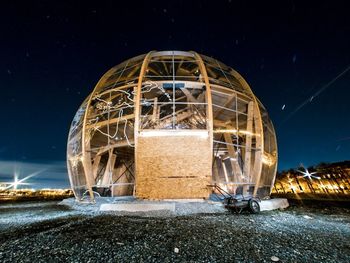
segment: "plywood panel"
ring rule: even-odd
[[[179,198],[208,198],[210,189],[206,186],[211,183],[212,163],[212,156],[209,137],[191,136],[173,136],[138,137],[138,149],[136,153],[136,158],[137,162],[136,169],[136,196],[140,198],[156,199]]]

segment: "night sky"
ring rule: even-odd
[[[193,50],[215,58],[236,69],[248,82],[254,92],[266,107],[275,126],[277,134],[279,153],[279,170],[295,167],[302,163],[307,166],[323,162],[350,160],[350,123],[348,113],[350,109],[350,26],[347,1],[299,1],[176,1],[139,1],[98,1],[90,4],[86,1],[38,1],[14,2],[1,6],[0,27],[1,31],[0,66],[1,112],[0,139],[0,182],[12,180],[15,169],[22,177],[39,170],[44,172],[29,180],[36,187],[68,187],[68,179],[65,165],[66,143],[70,123],[79,105],[91,91],[101,76],[113,66],[127,59],[152,50]]]

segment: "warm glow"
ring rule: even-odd
[[[143,137],[150,137],[177,136],[197,136],[202,138],[206,138],[208,137],[208,133],[206,130],[200,131],[202,130],[151,130],[145,131],[140,132],[140,136]]]
[[[212,133],[237,133],[247,135],[255,136],[260,137],[260,134],[253,133],[245,130],[229,129],[217,129],[212,131],[214,132]]]
[[[262,156],[262,162],[267,165],[270,166],[274,165],[276,161],[276,157],[274,155],[264,152]]]

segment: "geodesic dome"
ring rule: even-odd
[[[67,160],[70,182],[77,200],[87,199],[92,201],[95,196],[122,196],[133,195],[139,198],[157,199],[180,198],[208,198],[213,189],[207,185],[216,184],[231,193],[264,197],[270,194],[274,181],[277,165],[277,146],[274,128],[262,103],[257,99],[244,79],[233,69],[214,59],[194,52],[171,51],[153,52],[132,58],[114,67],[104,74],[92,92],[85,100],[77,111],[70,128],[67,150]]]

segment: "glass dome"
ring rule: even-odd
[[[215,59],[193,52],[171,51],[153,52],[132,58],[112,68],[101,78],[92,92],[84,101],[75,115],[70,128],[67,149],[67,163],[71,185],[77,200],[86,200],[93,201],[96,196],[124,196],[133,195],[139,198],[161,199],[166,198],[208,198],[212,190],[208,185],[216,184],[235,195],[243,194],[264,197],[270,194],[274,182],[277,165],[277,146],[274,128],[265,108],[252,92],[249,86],[239,73]]]

